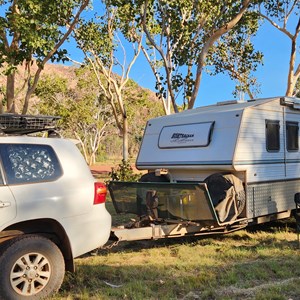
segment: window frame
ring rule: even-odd
[[[6,185],[4,172],[3,167],[2,161],[0,158],[0,186],[4,186]]]
[[[278,120],[271,120],[267,119],[266,121],[265,119],[265,132],[266,144],[266,148],[267,152],[276,153],[280,151],[280,121]],[[274,126],[275,124],[275,131],[270,128],[270,126]],[[275,134],[276,136],[275,135],[276,142],[270,140],[274,139],[274,137]]]
[[[46,182],[51,182],[55,181],[63,175],[63,171],[59,160],[56,153],[53,148],[49,145],[45,144],[40,144],[20,143],[16,143],[10,144],[6,143],[4,144],[0,144],[0,153],[2,161],[3,168],[5,175],[5,180],[8,185],[17,185],[32,184]],[[9,147],[15,147],[34,148],[46,150],[51,158],[51,163],[56,167],[52,175],[44,178],[35,178],[37,179],[32,178],[28,179],[24,178],[18,178],[15,176],[15,172],[13,168],[12,162],[9,157]]]
[[[298,152],[299,148],[299,123],[296,121],[286,121],[286,150],[289,152]],[[293,127],[296,128],[296,134],[291,137],[293,137],[292,145],[294,140],[295,143],[295,147],[290,148],[291,143],[288,142],[290,141],[289,139],[291,136],[288,132],[288,129]]]

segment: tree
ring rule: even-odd
[[[0,16],[0,66],[2,70],[2,76],[6,76],[6,89],[2,89],[2,96],[6,103],[6,108],[7,112],[16,112],[16,97],[20,90],[16,90],[16,79],[17,67],[21,66],[24,70],[23,84],[21,90],[25,90],[25,95],[22,106],[22,113],[24,114],[28,111],[30,99],[36,87],[42,71],[45,65],[48,61],[55,62],[64,61],[66,58],[66,50],[60,48],[70,35],[79,20],[80,15],[89,3],[89,0],[49,0],[45,1],[33,0],[1,0],[0,4],[5,11],[5,16]],[[2,102],[0,100],[0,113],[4,110]]]
[[[107,132],[106,131],[108,127],[112,122],[111,114],[108,105],[104,105],[99,99],[100,95],[96,92],[91,91],[92,84],[91,75],[85,70],[78,69],[76,73],[79,79],[75,90],[67,88],[67,79],[56,76],[46,76],[40,80],[36,89],[36,95],[42,100],[38,105],[38,112],[44,114],[56,115],[61,116],[60,127],[65,136],[71,138],[76,137],[80,144],[84,157],[89,165],[96,163],[96,156],[102,142]]]
[[[300,98],[300,80],[299,78],[295,87],[294,92],[295,97],[296,97]]]
[[[148,0],[144,1],[138,0],[116,0],[111,2],[122,11],[122,18],[129,20],[135,20],[140,25],[136,27],[137,37],[142,30],[147,38],[147,44],[141,47],[151,67],[156,78],[156,87],[165,104],[166,113],[170,113],[169,103],[172,103],[174,111],[178,112],[177,98],[182,95],[188,108],[193,108],[197,97],[203,72],[208,69],[215,62],[214,57],[222,58],[222,55],[228,54],[223,51],[225,47],[231,51],[231,57],[239,56],[239,69],[225,68],[220,63],[214,72],[226,71],[238,80],[237,75],[240,69],[245,69],[248,77],[262,57],[253,51],[253,47],[243,47],[245,53],[233,47],[226,47],[235,40],[236,45],[246,35],[251,36],[257,29],[257,14],[249,9],[251,0],[229,1],[222,2],[210,1],[176,0]],[[251,45],[250,37],[247,44]],[[250,85],[251,81],[247,80]]]
[[[213,50],[209,58],[208,63],[211,67],[213,76],[219,73],[227,73],[236,84],[235,90],[233,93],[236,97],[243,98],[244,93],[248,94],[250,99],[254,99],[259,92],[259,84],[253,74],[257,69],[258,65],[263,62],[263,55],[260,51],[255,51],[250,39],[255,33],[257,28],[253,28],[252,26],[246,27],[243,26],[231,32],[216,42],[216,51]]]
[[[281,32],[287,37],[288,37],[291,43],[291,50],[290,54],[288,75],[287,82],[286,96],[291,96],[295,95],[296,91],[296,85],[300,75],[300,63],[296,64],[297,45],[300,29],[300,19],[299,15],[300,7],[300,0],[267,0],[263,1],[259,8],[259,14],[269,23],[275,28]],[[295,26],[292,30],[289,22],[293,17],[295,21]]]
[[[85,54],[86,61],[91,67],[97,77],[98,82],[98,86],[105,99],[111,106],[115,121],[118,128],[123,137],[123,160],[128,161],[128,119],[124,97],[124,93],[126,90],[126,86],[129,81],[129,73],[141,50],[141,39],[136,39],[132,44],[132,51],[130,59],[119,36],[118,28],[127,27],[128,38],[130,38],[130,34],[135,26],[135,22],[131,22],[121,23],[117,15],[117,10],[108,5],[104,16],[100,17],[81,23],[75,33],[75,37],[79,46]]]

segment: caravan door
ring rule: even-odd
[[[294,179],[299,178],[300,170],[300,163],[299,140],[299,113],[296,112],[292,113],[286,113],[284,122],[285,132],[285,170],[287,179]]]

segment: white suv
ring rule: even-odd
[[[84,159],[74,143],[69,140],[58,138],[50,138],[32,137],[25,135],[12,135],[18,132],[27,133],[37,131],[37,128],[50,130],[49,122],[55,121],[50,118],[17,117],[12,115],[0,115],[0,129],[2,126],[2,134],[0,138],[0,299],[38,299],[46,297],[59,289],[63,280],[65,270],[74,271],[74,258],[105,244],[109,238],[111,227],[111,217],[105,208],[106,186],[95,181]],[[7,120],[12,121],[13,125],[6,123]],[[17,130],[10,129],[17,126]]]

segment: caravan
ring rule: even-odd
[[[206,234],[231,231],[253,224],[263,223],[272,220],[290,217],[295,207],[294,197],[300,190],[300,158],[299,141],[300,99],[287,97],[264,98],[246,102],[228,101],[153,119],[147,122],[141,146],[136,163],[137,169],[149,171],[141,179],[141,183],[125,183],[111,182],[109,188],[117,211],[135,213],[140,216],[149,215],[151,221],[144,226],[136,225],[145,231],[142,235],[146,238],[156,238],[192,234]],[[116,230],[116,235],[123,240],[122,231]],[[125,239],[135,239],[127,231]],[[147,227],[152,229],[146,233]]]

